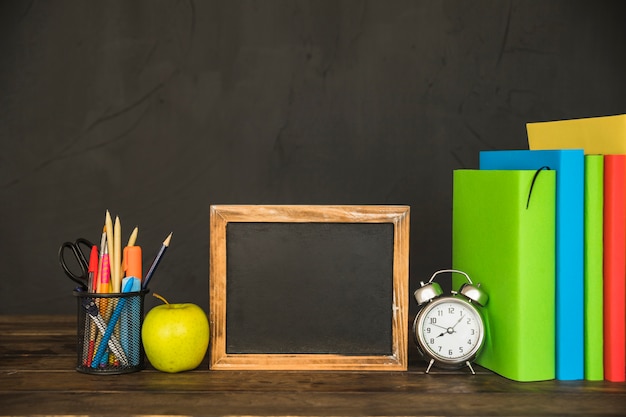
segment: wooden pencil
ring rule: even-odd
[[[114,269],[112,277],[113,279],[112,283],[114,292],[121,292],[121,259],[121,223],[119,217],[120,216],[116,216],[114,226],[114,253],[113,260],[112,264]]]
[[[107,237],[107,247],[108,251],[109,259],[110,270],[113,271],[114,249],[114,233],[112,220],[109,212],[107,209],[105,220],[105,225]]]

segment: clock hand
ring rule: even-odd
[[[436,337],[436,338],[444,336],[446,334],[451,334],[455,332],[454,328],[458,325],[463,318],[464,318],[465,314],[459,318],[455,324],[451,327],[446,327],[438,325],[433,323],[434,326],[445,330],[445,332],[443,332],[437,336]]]
[[[454,332],[454,328],[457,326],[455,325],[458,325],[463,318],[464,318],[465,314],[461,316],[458,320],[451,328]]]
[[[443,332],[437,336],[435,337],[437,338],[442,336],[447,332],[448,328],[446,327],[441,326],[433,323],[432,325],[436,327],[438,327],[442,329],[446,330],[446,332]]]

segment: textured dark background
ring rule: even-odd
[[[106,209],[121,217],[125,238],[136,224],[140,227],[139,240],[148,263],[170,231],[174,232],[172,244],[153,281],[152,289],[175,302],[193,302],[208,307],[209,204],[407,204],[411,206],[411,289],[437,269],[450,267],[451,175],[456,168],[476,168],[480,149],[526,149],[525,122],[626,113],[625,7],[622,1],[437,1],[236,1],[0,1],[0,256],[0,313],[72,313],[76,309],[69,282],[56,264],[59,243],[82,236],[98,242]]]

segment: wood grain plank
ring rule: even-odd
[[[46,407],[34,407],[30,393],[0,393],[1,413],[7,415],[20,415],[36,413],[43,408],[46,414],[83,415],[89,414],[120,415],[255,415],[379,416],[396,415],[467,415],[537,415],[552,416],[571,415],[622,415],[625,404],[623,395],[608,403],[602,395],[590,394],[578,397],[558,396],[542,393],[529,393],[525,395],[482,393],[459,393],[452,397],[446,392],[434,393],[397,392],[385,393],[296,393],[292,392],[268,394],[264,392],[208,392],[199,394],[171,391],[158,394],[142,392],[109,392],[96,395],[86,392],[38,395],[38,400]]]
[[[74,370],[76,366],[77,356],[75,352],[70,353],[72,354],[62,355],[4,355],[0,356],[0,372],[9,372],[18,370],[31,372],[36,371],[63,370]]]
[[[143,371],[124,375],[85,375],[75,371],[75,323],[73,317],[57,318],[27,317],[18,320],[0,316],[0,326],[9,331],[8,335],[0,332],[0,415],[191,415],[343,415],[347,416],[388,415],[543,415],[550,416],[573,415],[623,415],[626,408],[626,384],[601,381],[548,381],[521,383],[504,378],[478,367],[478,375],[471,375],[465,370],[452,371],[435,369],[429,374],[423,374],[424,362],[413,358],[407,372],[265,371],[216,371],[208,369],[208,356],[197,370],[176,374],[161,373],[150,367]]]
[[[267,393],[290,392],[406,392],[435,394],[445,392],[451,394],[476,393],[510,393],[529,394],[533,393],[556,394],[572,397],[589,393],[600,394],[604,392],[626,396],[624,385],[605,382],[578,381],[574,383],[563,383],[556,381],[547,381],[528,383],[517,383],[493,374],[480,376],[445,374],[438,375],[409,372],[311,372],[243,371],[220,371],[200,370],[176,374],[171,374],[150,370],[119,376],[86,375],[70,370],[30,371],[14,370],[2,372],[0,380],[0,392],[16,392],[25,389],[40,392],[75,392],[99,390],[109,392],[167,392],[171,391],[195,393],[222,391],[263,392]]]

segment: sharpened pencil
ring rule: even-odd
[[[121,264],[122,260],[121,251],[121,223],[119,217],[120,216],[116,216],[114,226],[114,246],[113,261],[111,262],[112,268],[112,282],[113,292],[121,292]]]
[[[142,284],[142,289],[146,289],[148,284],[152,277],[162,258],[166,250],[168,249],[173,233],[170,233],[163,243],[148,272],[145,277],[145,278]]]
[[[113,268],[114,252],[114,233],[113,224],[110,213],[107,209],[105,220],[105,225],[107,237],[107,245],[108,253],[109,257],[110,271],[113,271],[114,267]],[[111,291],[115,291],[114,289]]]

